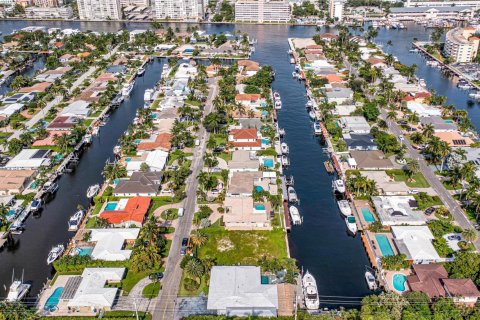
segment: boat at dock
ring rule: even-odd
[[[333,181],[333,185],[334,191],[335,191],[341,194],[344,194],[346,190],[344,181],[340,179],[338,179]]]
[[[376,279],[372,271],[367,270],[365,273],[365,279],[369,288],[369,289],[373,291],[378,289],[378,285]]]
[[[79,210],[72,216],[71,216],[68,222],[68,230],[71,231],[77,231],[83,219],[84,215],[84,211],[83,210]]]
[[[348,200],[340,200],[336,202],[343,216],[347,217],[352,215],[352,211],[349,203]]]
[[[60,244],[52,248],[48,255],[47,260],[47,264],[50,264],[56,260],[62,255],[65,250],[65,248],[63,244]]]
[[[298,73],[296,72],[292,72],[292,77],[294,78],[298,78]]]
[[[6,300],[7,301],[11,302],[20,301],[25,297],[29,291],[31,287],[31,284],[24,283],[23,278],[23,271],[21,280],[14,280],[14,272],[12,275],[12,282],[9,288],[9,291]]]
[[[90,186],[87,190],[86,196],[90,199],[94,197],[99,191],[100,189],[100,185],[98,184],[97,184]]]
[[[280,94],[278,93],[280,92],[275,91],[273,94],[274,100],[280,100],[281,98]]]
[[[285,129],[281,128],[279,128],[278,131],[278,133],[280,137],[284,137],[285,135]]]
[[[277,110],[281,110],[282,108],[282,104],[281,100],[275,100],[275,109]]]
[[[309,116],[311,120],[315,120],[316,118],[316,114],[314,110],[310,110],[309,112]]]
[[[139,68],[137,72],[137,76],[143,76],[143,75],[145,72],[145,68],[141,67],[142,68]]]
[[[310,109],[314,107],[312,106],[314,106],[312,101],[310,100],[305,104],[307,105],[305,105],[307,109]]]
[[[127,97],[130,96],[132,89],[133,91],[134,83],[135,83],[133,80],[132,82],[127,84],[123,87],[121,92],[123,97]]]
[[[57,191],[59,187],[57,183],[50,181],[48,181],[43,185],[42,190],[44,193],[48,193],[53,194]]]
[[[18,234],[16,235],[23,233],[24,230],[25,232],[25,225],[22,221],[21,219],[17,219],[10,225],[9,229],[8,229],[10,233],[14,234]]]
[[[305,305],[308,310],[317,310],[319,307],[320,302],[319,299],[318,290],[317,286],[316,281],[312,274],[307,270],[303,277],[302,278],[302,283],[303,293],[305,301]]]
[[[281,143],[281,148],[282,154],[286,154],[285,155],[289,153],[289,149],[288,145],[284,142]]]
[[[314,126],[314,131],[315,135],[321,135],[322,133],[322,131],[321,126],[319,121],[315,121]]]
[[[335,170],[332,164],[329,160],[328,160],[324,162],[324,165],[326,170],[329,174],[333,174],[335,171]]]
[[[289,207],[289,211],[292,221],[293,224],[296,225],[300,225],[302,222],[302,220],[298,210],[295,206],[294,206],[293,205]]]
[[[33,212],[37,212],[42,208],[43,204],[43,203],[42,199],[33,199],[30,205],[30,211]]]
[[[287,189],[288,199],[288,201],[293,203],[298,202],[298,198],[295,189],[291,186],[290,185]]]
[[[353,235],[355,235],[357,231],[357,227],[356,220],[354,216],[349,216],[345,218],[345,222],[348,229]]]
[[[290,162],[287,156],[286,155],[282,155],[281,158],[282,167],[283,166],[289,166],[290,164]]]
[[[292,176],[286,176],[285,179],[285,183],[287,187],[289,186],[293,186],[294,184],[294,177]]]
[[[144,93],[144,101],[147,102],[151,102],[153,100],[154,90],[152,89],[146,89]]]

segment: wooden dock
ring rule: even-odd
[[[284,211],[285,227],[286,231],[289,232],[291,231],[292,221],[291,223],[291,218],[289,213],[288,200],[284,200],[283,203],[283,209],[284,207],[283,213]]]

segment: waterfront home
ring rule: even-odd
[[[61,78],[64,74],[73,69],[71,68],[73,67],[68,67],[64,66],[66,67],[59,67],[55,69],[46,71],[37,75],[35,78],[36,81],[45,82],[49,82],[53,83],[57,79]]]
[[[69,63],[72,59],[76,58],[75,56],[67,53],[59,57],[59,59],[58,59],[60,63]]]
[[[345,133],[342,136],[347,145],[348,149],[348,150],[367,151],[378,150],[378,147],[372,135],[368,133],[361,134]]]
[[[113,195],[122,197],[143,196],[147,197],[151,196],[155,196],[160,192],[161,182],[163,175],[161,172],[155,172],[135,172],[130,176],[129,180],[120,180],[114,189]]]
[[[341,83],[345,82],[344,78],[341,76],[337,74],[329,74],[322,76],[327,80],[329,84],[336,83]]]
[[[425,92],[426,89],[418,84],[414,83],[410,83],[399,82],[395,83],[394,84],[394,89],[397,90],[401,91],[412,96],[419,92]]]
[[[253,76],[260,70],[260,66],[258,62],[250,60],[240,60],[238,61],[237,62],[238,68],[241,75],[241,76],[248,77]]]
[[[124,75],[128,70],[128,69],[125,65],[117,64],[113,64],[109,66],[107,66],[106,71],[108,73],[110,73],[117,76],[120,75]]]
[[[334,88],[331,90],[326,92],[325,95],[328,102],[329,103],[333,103],[342,104],[347,103],[353,100],[353,91],[349,88]]]
[[[266,204],[254,203],[253,198],[249,196],[243,197],[234,197],[226,196],[224,203],[225,212],[223,215],[223,221],[226,229],[231,230],[271,230],[271,227],[269,218],[270,204]]]
[[[447,159],[446,164],[448,168],[452,168],[457,165],[463,164],[469,162],[473,162],[476,166],[476,170],[475,174],[479,179],[480,177],[480,148],[473,148],[467,147],[465,148],[461,148],[465,153],[465,158],[463,158],[458,154],[454,152],[450,153]]]
[[[241,104],[246,107],[259,107],[263,102],[264,104],[265,100],[261,98],[261,94],[237,94],[235,97],[235,102]]]
[[[320,35],[320,39],[326,42],[330,42],[334,40],[338,39],[338,35],[331,33],[323,33],[321,34]]]
[[[375,67],[383,69],[387,67],[387,64],[386,64],[384,59],[382,58],[372,57],[368,59],[367,58],[367,62],[371,64],[372,67]]]
[[[57,116],[47,127],[46,129],[48,130],[69,131],[82,120],[75,116]]]
[[[413,101],[408,101],[406,104],[406,108],[410,110],[412,113],[416,113],[418,116],[423,117],[437,116],[441,116],[441,109],[437,107],[428,105],[426,104]]]
[[[476,286],[471,279],[449,279],[448,274],[443,265],[439,264],[414,264],[412,267],[414,274],[407,277],[408,284],[412,291],[421,292],[425,293],[431,299],[435,299],[443,297],[448,297],[453,298],[454,303],[470,307],[474,307],[480,295],[480,293]]]
[[[127,242],[132,247],[139,234],[140,228],[123,228],[121,229],[90,229],[90,237],[89,242],[94,242],[94,248],[90,255],[92,259],[96,260],[117,261],[122,261],[127,260],[131,257],[132,249],[125,249]]]
[[[252,196],[253,191],[254,187],[254,182],[259,181],[262,176],[262,172],[258,171],[254,172],[245,171],[243,172],[234,172],[229,175],[229,179],[227,191],[226,195],[230,197],[241,197]]]
[[[44,92],[53,85],[49,82],[38,82],[40,83],[36,83],[29,87],[24,87],[22,88],[17,92],[21,93],[25,93],[36,92],[36,93],[40,92]]]
[[[142,164],[145,163],[148,167],[150,171],[162,171],[165,167],[168,161],[168,152],[160,150],[154,150],[152,151],[144,151],[140,152],[134,157],[129,157],[125,159],[126,167],[127,170],[130,174],[141,169]]]
[[[339,119],[339,123],[343,131],[343,132],[347,133],[362,134],[369,134],[370,132],[370,126],[364,116],[346,116]]]
[[[63,130],[57,130],[59,131],[53,130],[49,130],[47,131],[48,135],[43,139],[39,139],[35,140],[32,144],[33,147],[48,146],[54,146],[55,144],[55,136],[59,136],[69,134],[69,131]]]
[[[260,150],[262,146],[262,140],[260,135],[255,128],[250,128],[248,129],[233,129],[229,132],[228,141],[233,147],[239,150]]]
[[[100,215],[100,217],[107,220],[108,222],[116,227],[123,227],[127,228],[133,226],[134,224],[137,228],[142,226],[151,203],[151,199],[147,197],[138,196],[132,198],[122,199],[117,202],[113,202],[109,203],[105,206],[105,210]],[[113,204],[114,209],[112,210],[110,209],[109,204]]]
[[[232,152],[232,159],[228,163],[229,171],[232,172],[258,171],[259,167],[259,162],[258,158],[253,151],[241,150],[237,150]]]
[[[26,104],[32,102],[35,98],[37,94],[35,93],[37,92],[30,92],[28,93],[16,93],[12,95],[8,96],[7,96],[1,100],[5,104]]]
[[[85,119],[91,114],[90,103],[82,100],[76,100],[63,109],[60,113],[61,116],[74,117]]]
[[[28,186],[35,176],[36,172],[35,170],[0,170],[0,195],[3,196],[8,195],[21,194],[25,188],[29,187]]]
[[[190,79],[196,76],[197,72],[197,68],[187,63],[181,63],[178,67],[177,71],[175,74],[174,78],[178,80],[180,79],[184,79],[188,81]]]
[[[474,142],[470,137],[464,136],[457,131],[453,132],[434,132],[434,136],[438,137],[441,141],[447,142],[450,147],[467,147],[474,143]]]
[[[0,121],[3,121],[8,119],[13,115],[20,112],[24,107],[24,104],[18,103],[12,103],[14,104],[9,104],[5,106],[0,107]]]
[[[428,226],[392,226],[391,229],[393,235],[395,244],[399,252],[405,254],[409,262],[416,264],[425,264],[445,261],[445,258],[441,258],[433,246],[432,241],[434,238]]]
[[[361,175],[371,180],[375,181],[377,191],[382,195],[406,195],[410,189],[404,181],[396,181],[384,171],[360,171]]]
[[[393,169],[394,167],[392,162],[389,158],[385,158],[385,154],[380,150],[366,151],[361,151],[353,150],[349,152],[351,157],[347,160],[349,165],[351,169],[370,170],[384,170]]]
[[[427,126],[428,125],[432,125],[434,129],[435,132],[454,132],[458,131],[458,127],[456,123],[452,120],[446,120],[442,118],[439,116],[430,116],[428,117],[420,117],[420,122],[423,127]]]
[[[212,64],[208,66],[207,65],[206,70],[207,76],[210,78],[215,77],[222,68],[222,66],[220,65]]]
[[[169,151],[171,148],[171,141],[172,135],[169,133],[164,132],[166,133],[153,134],[149,139],[143,139],[137,146],[137,151],[148,151],[157,150]],[[168,128],[168,132],[169,130],[171,128]]]
[[[426,221],[425,215],[420,211],[416,210],[418,206],[414,197],[412,196],[372,196],[371,199],[381,223],[385,226],[402,225],[424,225]]]
[[[5,165],[4,169],[38,169],[43,166],[47,166],[50,165],[50,160],[51,150],[41,149],[23,149]]]
[[[261,272],[260,267],[254,266],[214,266],[211,270],[209,291],[207,305],[207,310],[218,315],[239,316],[247,316],[276,317],[279,307],[277,284],[263,284],[261,281]]]
[[[353,104],[346,105],[348,104],[343,104],[345,105],[335,105],[333,110],[332,113],[333,115],[340,116],[348,116],[357,110],[357,106]]]

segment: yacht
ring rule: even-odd
[[[285,176],[285,184],[288,186],[293,186],[294,184],[294,177],[292,176]]]
[[[367,270],[365,273],[365,279],[369,288],[369,289],[373,291],[377,289],[378,287],[375,277],[373,273]]]
[[[132,81],[132,82],[125,85],[122,89],[122,96],[126,97],[130,96],[130,94],[133,89],[134,85],[134,81]]]
[[[275,91],[273,94],[274,100],[280,100],[281,98],[279,92]]]
[[[309,117],[312,119],[310,120],[315,120],[316,118],[316,114],[314,110],[310,110],[309,113]]]
[[[287,190],[288,196],[288,201],[291,202],[298,202],[298,198],[295,189],[291,186],[289,186]]]
[[[285,135],[285,129],[283,128],[279,128],[278,131],[280,137],[286,136]]]
[[[276,110],[280,110],[282,108],[282,104],[281,100],[276,100],[275,103],[275,108]]]
[[[147,102],[151,102],[153,99],[154,90],[152,89],[146,89],[144,95],[144,101]]]
[[[48,255],[47,260],[47,264],[50,264],[56,260],[61,256],[65,249],[64,245],[62,244],[60,244],[52,248]]]
[[[305,300],[305,304],[308,310],[317,310],[319,307],[319,299],[317,285],[315,279],[312,274],[310,274],[307,269],[307,271],[305,274],[302,278],[302,284],[303,292]]]
[[[8,230],[13,234],[22,234],[25,229],[25,224],[19,219],[17,219],[11,224]]]
[[[42,207],[43,203],[42,199],[33,199],[31,203],[30,208],[31,212],[35,212],[39,211]]]
[[[94,127],[93,132],[92,130],[92,135],[94,136],[98,136],[100,128],[99,130],[99,127]]]
[[[43,185],[42,190],[43,192],[48,193],[54,194],[58,189],[59,188],[58,184],[54,182],[48,181]]]
[[[337,203],[338,206],[343,216],[347,217],[352,215],[352,211],[349,203],[348,200],[339,200]]]
[[[23,280],[23,272],[22,275],[22,279],[20,280],[14,280],[14,274],[12,274],[12,283],[10,286],[8,294],[6,300],[10,302],[13,302],[22,300],[27,294],[31,287],[31,284],[24,283]]]
[[[290,217],[291,215],[292,223],[295,225],[299,225],[302,223],[300,215],[298,209],[294,206],[293,205],[289,207]]]
[[[313,103],[310,99],[306,104],[306,108],[309,109],[311,109],[313,107]]]
[[[137,76],[142,76],[144,74],[145,70],[146,69],[142,67],[140,68],[139,68],[137,72]]]
[[[281,143],[281,148],[282,154],[287,154],[289,153],[289,149],[288,145],[284,142]]]
[[[349,216],[345,218],[345,222],[349,231],[354,235],[355,235],[357,231],[357,227],[356,220],[354,216]]]
[[[84,215],[84,211],[83,210],[79,210],[72,216],[71,216],[68,222],[68,231],[77,231],[83,219]]]
[[[294,78],[298,78],[298,73],[296,72],[292,72],[292,77]]]
[[[333,183],[334,190],[341,194],[345,193],[346,189],[345,186],[344,181],[340,179],[336,180]]]
[[[89,186],[89,188],[87,190],[86,197],[90,199],[94,197],[98,192],[100,188],[100,185],[98,184],[94,184],[96,185]]]
[[[321,135],[322,133],[321,126],[319,121],[315,121],[314,125],[314,129],[315,135]]]
[[[281,160],[282,165],[285,166],[289,166],[290,164],[290,162],[287,156],[286,155],[282,155]]]

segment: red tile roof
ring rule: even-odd
[[[320,45],[309,45],[305,48],[308,49],[321,49],[324,48]]]
[[[415,95],[415,99],[422,98],[427,98],[431,96],[431,93],[427,92],[417,92]]]
[[[369,58],[367,61],[373,65],[380,64],[380,63],[384,63],[386,62],[382,59],[378,58]]]
[[[157,135],[155,141],[151,142],[142,142],[138,144],[137,149],[138,150],[154,150],[158,148],[164,149],[168,151],[169,150],[171,149],[171,141],[172,135],[169,133],[162,133]]]
[[[419,265],[417,264],[412,266],[415,274],[407,277],[407,281],[412,291],[416,291],[423,292],[431,298],[440,297],[444,297],[446,293],[442,285],[441,280],[448,278],[448,273],[442,265],[436,264],[431,264]]]
[[[237,62],[238,66],[244,67],[245,70],[252,71],[258,71],[260,68],[259,63],[251,60],[240,60]]]
[[[238,101],[256,101],[260,99],[261,97],[261,95],[259,94],[238,94],[235,96],[235,100]]]
[[[49,82],[41,82],[35,84],[30,87],[25,87],[20,89],[19,92],[23,93],[38,92],[43,92],[53,84]]]
[[[443,283],[446,290],[451,296],[476,297],[480,297],[480,292],[475,285],[471,279],[443,279]]]
[[[234,129],[230,131],[231,136],[232,135],[234,140],[240,140],[253,139],[257,139],[257,130],[254,128],[249,128],[247,129]]]
[[[343,78],[338,75],[334,74],[328,74],[324,77],[328,80],[328,83],[336,83],[345,81],[343,79]]]
[[[120,224],[124,222],[130,221],[134,221],[142,224],[150,206],[151,199],[147,197],[135,197],[129,199],[126,206],[123,210],[113,211],[103,211],[100,215],[101,218],[106,219],[109,223],[114,224]]]

